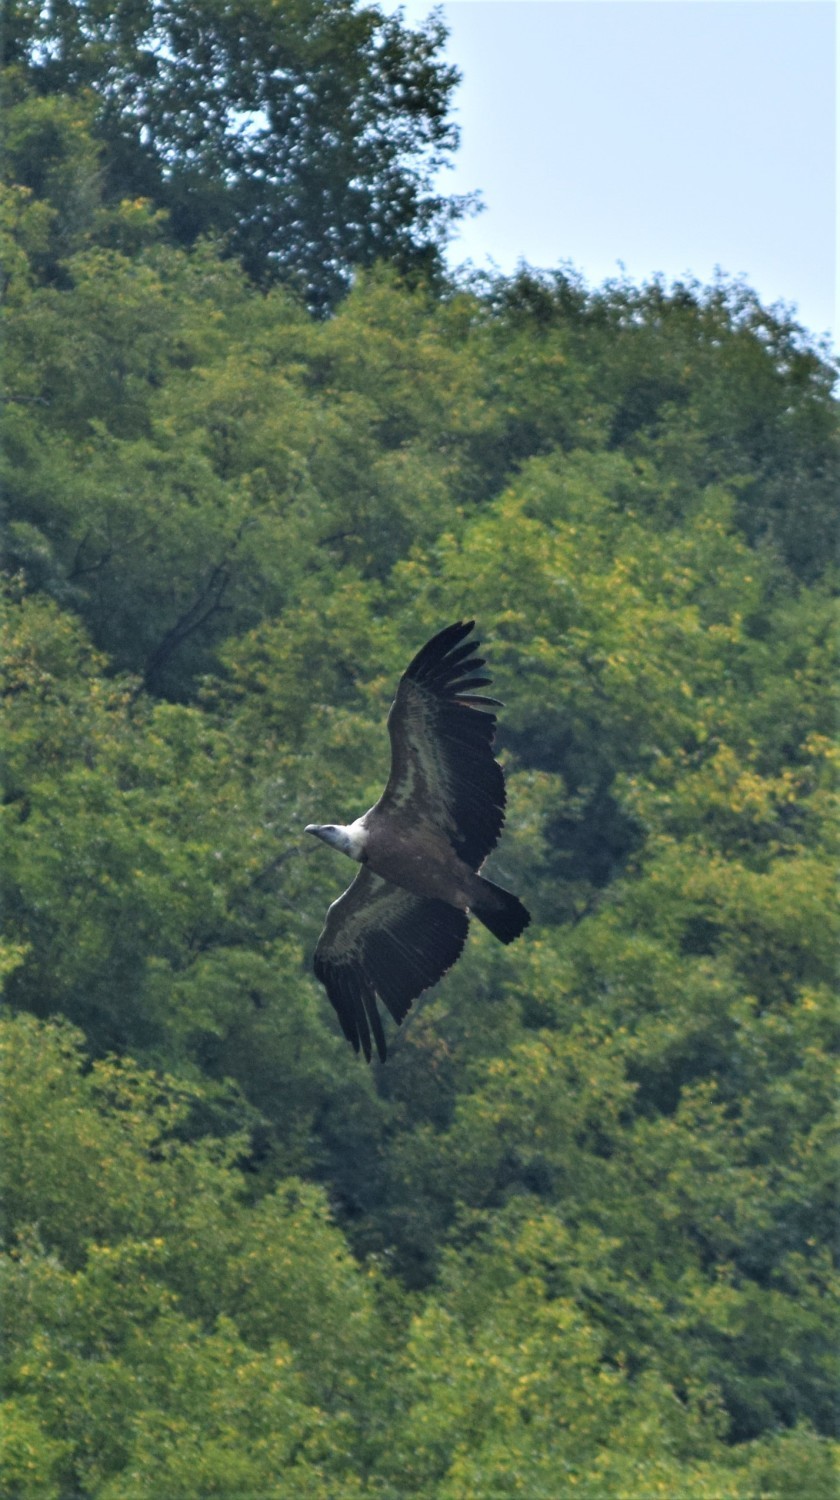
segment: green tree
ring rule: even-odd
[[[715,1392],[698,1371],[676,1384],[658,1363],[640,1369],[634,1352],[617,1350],[603,1330],[604,1304],[622,1295],[622,1278],[612,1281],[607,1270],[615,1247],[595,1231],[577,1231],[533,1201],[519,1199],[493,1218],[484,1236],[465,1226],[463,1237],[446,1257],[439,1288],[410,1326],[399,1377],[410,1406],[383,1466],[400,1481],[403,1493],[425,1496],[535,1496],[547,1500],[581,1494],[592,1500],[635,1500],[636,1496],[677,1495],[706,1500],[796,1494],[793,1467],[800,1461],[799,1484],[828,1497],[833,1480],[832,1447],[805,1431],[731,1451],[724,1441],[725,1419]],[[634,1297],[634,1311],[640,1318],[657,1300],[642,1283],[630,1289],[625,1279],[623,1293]],[[778,1489],[763,1488],[774,1469]]]
[[[108,197],[145,197],[166,210],[176,241],[191,245],[201,234],[218,236],[260,284],[280,277],[296,285],[313,311],[324,312],[346,291],[353,268],[384,257],[404,271],[435,269],[448,226],[467,209],[467,201],[441,196],[433,180],[458,143],[450,107],[458,72],[440,59],[446,31],[437,17],[413,31],[397,16],[351,0],[301,0],[293,6],[196,4],[187,11],[167,0],[128,0],[114,8],[93,4],[12,5],[5,26],[7,58],[25,70],[38,94],[94,93]]]
[[[181,1132],[202,1091],[111,1059],[86,1070],[77,1032],[24,1017],[2,1024],[4,1172],[9,1189],[4,1230],[4,1383],[9,1400],[4,1493],[32,1497],[76,1493],[129,1500],[154,1490],[192,1500],[206,1496],[355,1494],[368,1450],[376,1450],[376,1405],[383,1402],[387,1342],[376,1312],[371,1277],[353,1263],[317,1189],[292,1179],[251,1207],[233,1159],[242,1142],[187,1144]]]

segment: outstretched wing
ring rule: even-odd
[[[358,1053],[360,1045],[368,1062],[371,1058],[371,1034],[381,1060],[386,1060],[386,1042],[376,1001],[378,995],[396,1022],[401,1022],[415,997],[440,979],[460,955],[467,935],[468,921],[466,913],[439,900],[419,898],[362,868],[348,889],[328,909],[326,922],[315,949],[314,970],[337,1012],[344,1034]]]
[[[500,706],[499,700],[472,692],[493,680],[479,674],[485,660],[477,655],[479,641],[464,641],[474,627],[474,620],[451,625],[432,638],[414,658],[401,679],[387,720],[393,756],[388,784],[371,814],[411,811],[415,821],[428,823],[445,832],[459,857],[476,869],[496,844],[504,821],[505,789],[503,773],[493,754],[496,718],[491,709]]]

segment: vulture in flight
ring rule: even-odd
[[[305,830],[355,860],[361,867],[348,889],[330,906],[314,955],[314,974],[323,982],[347,1040],[370,1061],[372,1037],[382,1062],[387,1050],[377,996],[399,1025],[420,993],[438,981],[460,956],[468,932],[468,914],[474,915],[504,944],[515,940],[531,920],[520,899],[477,873],[498,839],[504,822],[505,788],[502,770],[492,754],[498,700],[474,692],[492,680],[479,674],[485,660],[477,655],[478,641],[469,640],[475,621],[456,623],[437,633],[416,655],[401,678],[388,718],[392,757],[389,780],[377,804],[350,824],[308,824]]]

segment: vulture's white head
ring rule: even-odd
[[[306,826],[304,831],[313,835],[357,861],[362,861],[365,841],[363,831],[357,823],[349,826],[332,824],[320,825],[311,824]]]

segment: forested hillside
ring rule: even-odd
[[[60,40],[9,34],[3,240],[5,276],[3,476],[6,516],[3,775],[5,1291],[3,1495],[10,1500],[335,1500],[339,1497],[584,1500],[833,1500],[837,1414],[836,1160],[830,1143],[836,1084],[833,642],[838,439],[833,364],[792,321],[738,284],[587,288],[571,273],[447,281],[419,230],[434,208],[407,213],[413,258],[396,232],[341,300],[356,247],[343,247],[318,295],[301,251],[299,284],[231,235],[218,201],[189,233],[175,177],[130,140],[94,34],[71,36],[68,7]],[[509,950],[476,926],[461,962],[389,1037],[389,1062],[365,1067],[346,1045],[310,961],[325,910],[353,869],[302,834],[305,822],[352,819],[378,796],[388,769],[385,716],[400,671],[434,629],[475,614],[494,674],[510,803],[505,836],[487,871],[523,895],[535,922]],[[137,196],[114,190],[118,142],[131,156]],[[436,77],[439,132],[451,77]]]

